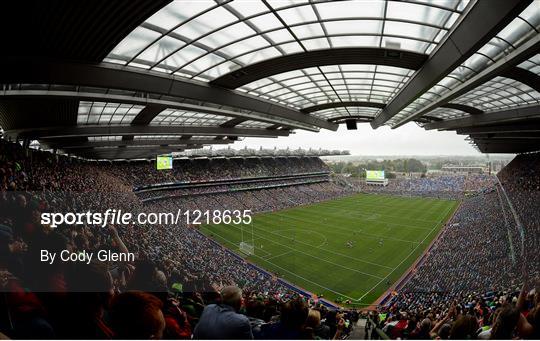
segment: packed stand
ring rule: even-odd
[[[379,193],[408,196],[412,196],[433,197],[447,199],[460,199],[467,195],[473,195],[483,191],[487,188],[491,188],[495,185],[496,181],[494,176],[487,174],[465,174],[461,175],[435,175],[426,177],[390,179],[387,186],[366,185],[365,181],[359,181],[355,184],[364,192],[373,193]]]
[[[274,188],[291,187],[327,182],[329,181],[328,176],[322,175],[317,176],[308,176],[284,178],[268,180],[241,181],[234,183],[225,183],[202,185],[189,185],[181,186],[177,185],[163,188],[138,191],[136,193],[142,202],[157,200],[175,197],[184,197],[204,195],[232,192],[238,192],[250,190],[270,189]]]
[[[505,192],[517,215],[517,217],[523,228],[522,230],[524,243],[523,255],[529,260],[529,271],[533,272],[535,276],[540,276],[540,240],[540,153],[519,155],[502,170],[498,175]]]
[[[233,312],[243,320],[248,316],[249,330],[241,338],[275,338],[300,335],[304,338],[343,338],[350,332],[355,314],[328,310],[308,298],[299,297],[270,274],[260,270],[204,236],[194,229],[184,226],[110,226],[103,228],[85,226],[63,225],[53,229],[40,223],[40,213],[44,211],[66,212],[99,211],[112,207],[136,212],[144,209],[128,181],[98,164],[82,162],[42,152],[25,150],[19,145],[0,141],[0,176],[2,187],[0,199],[0,285],[4,294],[0,307],[0,337],[21,338],[89,338],[93,339],[124,338],[180,338],[203,337],[204,327],[197,328],[199,320],[205,321],[206,308],[217,305],[220,312]],[[275,195],[290,198],[288,205],[307,203],[340,194],[340,189],[327,183],[271,190],[273,195],[262,190],[241,192],[259,203]],[[38,253],[43,249],[53,251],[68,250],[75,254],[107,248],[122,254],[134,252],[136,261],[80,262],[41,264]],[[191,209],[229,205],[221,199],[244,203],[244,198],[237,198],[230,194],[223,194],[223,198],[210,196],[200,196],[201,203],[187,203]],[[229,299],[228,291],[232,288],[246,303],[238,305]],[[260,206],[260,210],[282,207],[277,200]],[[204,323],[214,332],[218,326]],[[316,197],[317,190],[327,191]]]
[[[509,339],[517,338],[534,339],[540,338],[540,270],[538,241],[540,216],[540,153],[518,156],[497,175],[501,184],[489,182],[491,186],[474,196],[466,197],[453,217],[444,228],[441,235],[403,284],[398,285],[393,295],[370,316],[373,324],[392,338],[425,339]],[[377,334],[372,327],[371,334],[375,339]]]
[[[329,173],[329,168],[319,157],[250,157],[244,158],[237,157],[233,158],[216,158],[174,159],[173,164],[173,170],[159,171],[155,169],[155,165],[150,161],[139,161],[117,162],[102,166],[112,174],[124,179],[135,187],[157,184],[181,182],[198,182],[246,178],[269,177],[280,175],[294,175],[320,173]]]

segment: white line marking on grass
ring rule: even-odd
[[[326,236],[325,236],[321,233],[314,231],[306,229],[284,229],[282,230],[274,230],[274,232],[296,231],[299,230],[307,231],[311,233],[315,233],[318,234],[324,238],[324,241],[316,248],[320,248],[323,246],[327,244],[328,240]],[[266,261],[283,256],[290,254],[290,253],[296,251],[293,249],[271,257],[267,258],[265,258]],[[286,236],[282,236],[285,237],[286,239]]]
[[[334,293],[352,300],[356,300],[355,299],[344,294],[324,286],[316,282],[310,280],[291,271],[265,259],[265,258],[258,256],[254,254],[253,257],[260,258],[260,259],[269,263],[276,267],[281,269],[295,276],[313,284],[319,287]],[[234,246],[234,243],[218,234],[219,233],[213,233],[216,235],[220,238],[233,244]],[[287,252],[293,252],[297,250],[291,249],[291,250]]]
[[[363,203],[362,202],[359,206],[355,205],[351,205],[350,207],[360,208],[363,209],[367,207],[369,208],[374,207],[390,208],[394,210],[398,209],[399,210],[408,210],[408,208],[407,207],[399,208],[394,207],[396,206],[380,205],[381,206],[373,205],[367,205]],[[410,218],[406,218],[414,221],[418,221],[432,223],[436,223],[437,221],[422,219]],[[327,207],[332,208],[336,208],[342,210],[346,210],[343,206],[339,205],[324,205]],[[400,216],[389,215],[385,213],[384,215],[387,217],[394,218],[402,219],[404,217]],[[366,210],[370,213],[376,213],[379,211],[371,210]]]
[[[322,247],[316,247],[304,242],[298,241],[296,241],[297,243],[309,246],[310,247],[320,249],[332,254],[337,255],[354,260],[362,262],[367,264],[374,265],[385,268],[389,269],[393,269],[392,268],[385,265],[380,264],[364,260],[360,258],[354,257],[344,254],[337,252]],[[268,233],[273,234],[282,238],[288,239],[292,239],[270,231],[267,231],[254,225],[253,225],[255,229],[257,229],[264,232],[264,233]],[[258,238],[266,239],[267,238],[261,237],[259,236]],[[316,225],[318,225],[311,222],[307,222]],[[283,245],[279,243],[278,243],[276,244]],[[339,234],[341,233],[337,232],[335,232]],[[278,230],[276,231],[280,231],[282,230]],[[308,221],[303,221],[306,222]],[[315,231],[310,231],[313,232]],[[383,237],[378,237],[381,238]]]
[[[294,276],[311,283],[319,287],[334,293],[341,296],[345,297],[351,300],[355,300],[355,299],[344,294],[324,286],[316,282],[310,280],[291,271],[276,264],[272,262],[267,261],[269,263],[276,267],[281,269],[293,275]],[[260,258],[264,261],[266,261],[266,260]]]
[[[402,216],[398,217],[398,216],[389,215],[385,213],[377,213],[377,211],[368,210],[367,209],[365,213],[361,211],[355,211],[353,207],[351,213],[350,211],[349,216],[354,217],[364,217],[369,220],[373,220],[373,215],[378,214],[380,218],[384,218],[401,219],[405,218]],[[419,227],[414,225],[397,223],[393,222],[387,222],[393,225],[406,227],[416,229],[429,230],[429,228],[423,227]],[[433,224],[439,221],[432,221],[428,220],[416,219],[406,217],[405,219],[413,221]],[[348,211],[344,209],[343,211]],[[358,207],[355,208],[358,209]]]
[[[367,295],[383,282],[386,279],[398,268],[417,250],[419,246],[423,244],[428,237],[439,225],[444,224],[441,222],[435,226],[430,233],[428,233],[424,239],[406,256],[391,272],[368,291],[358,299],[355,301],[360,301]],[[451,206],[449,206],[445,214],[446,215],[450,209]]]
[[[418,245],[394,268],[363,260],[342,254],[325,249],[325,251],[363,262],[387,268],[393,270],[384,277],[384,278],[353,269],[348,268],[327,260],[314,256],[302,251],[294,249],[286,245],[261,236],[256,234],[258,236],[256,240],[262,239],[270,241],[272,243],[286,247],[290,250],[278,255],[274,256],[271,253],[263,251],[271,256],[266,258],[256,255],[252,256],[262,260],[297,277],[324,289],[357,302],[362,300],[367,295],[373,291],[377,287],[404,263],[425,241],[433,231],[443,223],[441,219],[438,224],[430,230],[421,242],[414,242]],[[295,251],[306,255],[312,258],[344,268],[348,270],[379,279],[381,280],[358,299],[353,298],[317,283],[297,274],[274,263],[267,260],[268,259],[273,259],[291,253],[295,252]],[[274,234],[280,237],[288,239],[289,238],[283,236],[254,226],[258,230],[262,231],[266,233]],[[213,232],[219,237],[234,245],[236,244],[218,234],[218,233]],[[454,206],[449,206],[443,216],[443,219],[448,213],[448,211]],[[306,243],[298,242],[299,244],[303,244],[312,247],[314,247]],[[303,221],[300,218],[294,218],[301,221]],[[279,232],[284,230],[275,230]],[[272,214],[276,214],[274,211]],[[292,218],[290,217],[286,216],[288,218]]]
[[[379,279],[383,278],[382,277],[358,270],[350,268],[334,262],[321,258],[312,255],[300,250],[294,249],[289,246],[258,235],[259,238],[265,239],[274,243],[290,249],[294,250],[299,253],[303,254],[316,259],[320,261],[328,263],[348,270]],[[297,243],[304,244],[305,244],[312,247],[311,245],[297,241]],[[283,238],[287,238],[277,234],[275,234]],[[268,231],[267,231],[267,233],[273,233]],[[232,226],[234,225],[229,225]]]
[[[280,254],[267,258],[264,258],[265,261],[270,261],[268,260],[276,258],[287,255],[293,252],[294,252],[294,250],[291,250],[284,252]]]
[[[224,237],[218,233],[213,231],[212,233],[213,235],[217,235],[220,239],[224,240],[234,246],[236,246],[236,244],[235,242],[228,239]],[[264,252],[266,253],[266,257],[271,256],[273,255],[271,253],[264,250],[260,248],[257,248],[254,244],[254,247],[260,251]],[[208,236],[207,237],[208,239]]]
[[[333,230],[329,232],[332,233],[351,236],[350,235],[357,232],[361,234],[365,235],[374,239],[380,239],[380,238],[402,242],[411,243],[417,243],[418,241],[409,240],[396,238],[383,235],[379,235],[356,231],[357,230],[351,230],[338,226],[332,225]],[[295,217],[289,216],[285,217],[293,219],[303,222],[308,223],[319,226],[323,226],[323,223],[314,223],[310,221]],[[349,232],[347,233],[334,231],[338,229]],[[388,224],[385,222],[381,222],[373,221],[372,222]],[[384,267],[383,265],[378,264],[374,263],[373,265],[378,265]],[[426,230],[430,231],[430,229],[422,229]],[[276,215],[280,215],[277,212]],[[392,267],[386,267],[390,269]],[[325,226],[328,224],[324,224]]]
[[[319,232],[307,229],[303,229],[299,228],[300,229],[286,229],[276,230],[272,231],[275,233],[276,232],[295,231],[306,231],[310,233],[317,234],[320,236],[321,236],[325,239],[324,240],[319,246],[316,246],[316,248],[320,248],[328,243],[328,239],[326,236]],[[285,236],[281,236],[286,238],[288,238]],[[279,232],[278,235],[280,235]]]

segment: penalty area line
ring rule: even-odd
[[[409,259],[412,254],[417,250],[419,246],[423,244],[429,236],[439,225],[439,224],[433,228],[420,243],[417,244],[417,245],[403,260],[389,273],[374,286],[368,291],[363,295],[359,298],[355,301],[360,301],[377,287],[401,266],[405,261]]]
[[[340,292],[334,290],[323,285],[313,281],[293,272],[274,263],[268,260],[275,257],[265,258],[255,254],[252,255],[252,257],[258,258],[272,265],[273,266],[291,274],[296,277],[313,284],[319,287],[329,291],[340,296],[345,297],[351,300],[357,302],[361,299],[355,299],[351,297]],[[235,243],[224,237],[218,233],[213,232],[214,235],[232,245],[236,245]],[[277,256],[282,256],[286,254],[294,252],[298,252],[298,250],[290,248],[291,247],[285,246],[291,250]],[[310,256],[316,259],[321,260],[318,257]],[[265,239],[267,238],[261,237],[256,238],[259,239]]]
[[[266,260],[258,256],[254,255],[254,256],[263,260],[278,268],[291,274],[296,277],[313,284],[319,287],[329,291],[335,294],[348,298],[348,299],[356,301],[355,299],[344,294],[324,286],[318,283],[308,279],[295,273],[272,262]]]

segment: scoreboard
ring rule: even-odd
[[[156,166],[157,170],[165,170],[172,169],[173,159],[171,155],[158,155],[156,161]]]

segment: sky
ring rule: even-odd
[[[409,123],[397,129],[392,129],[386,126],[373,130],[369,124],[359,122],[357,130],[347,130],[343,123],[336,132],[323,129],[319,133],[297,130],[287,137],[271,138],[246,138],[233,144],[233,148],[257,148],[261,147],[266,148],[285,148],[289,147],[295,149],[299,147],[304,148],[349,150],[352,155],[462,155],[472,155],[477,156],[481,154],[466,141],[466,135],[458,135],[454,132],[443,132],[435,130],[428,131],[418,126],[414,123]]]

